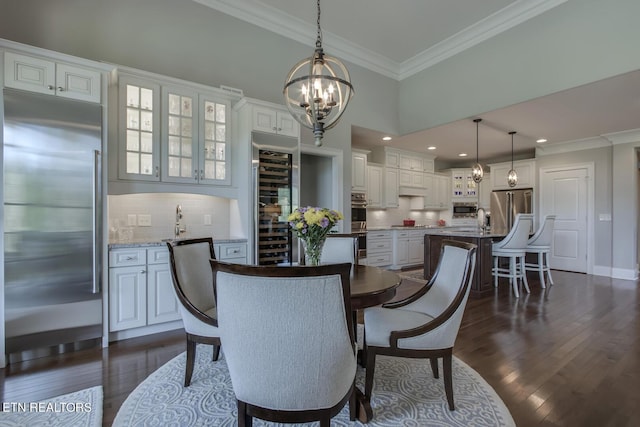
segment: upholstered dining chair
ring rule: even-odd
[[[377,354],[409,358],[428,358],[435,378],[439,378],[438,367],[438,359],[442,357],[446,399],[450,410],[454,410],[452,367],[452,352],[468,297],[475,267],[475,255],[477,247],[473,244],[444,239],[437,268],[429,282],[412,295],[405,299],[364,310],[366,367],[365,386],[365,399],[369,402],[372,394],[376,358]]]
[[[545,273],[546,273],[549,284],[553,286],[553,281],[551,275],[549,259],[551,251],[553,232],[556,216],[554,215],[548,215],[544,217],[543,222],[536,232],[527,242],[525,252],[530,253],[537,254],[537,263],[525,263],[525,269],[528,271],[538,271],[542,289],[546,288],[545,279]]]
[[[350,234],[328,234],[321,253],[320,262],[322,264],[351,262],[354,266],[358,264],[358,237]]]
[[[355,386],[356,358],[350,312],[350,263],[313,266],[280,267],[235,265],[212,260],[211,264],[216,288],[221,339],[238,407],[238,426],[251,426],[253,417],[274,422],[294,423],[320,421],[320,427],[330,427],[330,419],[349,402],[351,420],[355,420]]]
[[[513,290],[515,297],[519,297],[519,282],[521,280],[527,293],[530,293],[525,268],[525,259],[527,242],[533,223],[533,214],[517,214],[513,226],[505,238],[498,242],[493,243],[492,247],[493,265],[492,273],[494,277],[494,287],[498,288],[498,281],[499,277],[504,277],[509,278],[510,284]],[[508,258],[510,267],[506,268],[499,266],[500,258]]]
[[[215,259],[212,237],[171,241],[167,242],[170,256],[171,272],[176,296],[179,302],[179,308],[186,334],[186,349],[187,357],[184,386],[189,387],[191,380],[195,363],[196,347],[198,343],[213,344],[213,361],[218,360],[220,348],[220,339],[217,319],[213,280],[209,259]]]

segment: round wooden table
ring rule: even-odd
[[[352,271],[350,278],[351,296],[351,307],[353,315],[353,322],[355,331],[357,335],[357,310],[378,305],[390,300],[395,296],[397,288],[402,280],[396,273],[373,266],[356,265]],[[357,417],[361,422],[366,423],[372,419],[373,415],[372,409],[369,402],[360,389],[356,387],[356,398],[358,402]],[[364,354],[359,354],[363,365]]]

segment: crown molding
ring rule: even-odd
[[[606,147],[611,147],[611,143],[603,136],[599,136],[576,140],[556,143],[548,145],[536,147],[535,152],[535,157],[541,157],[578,151],[590,149],[594,149]]]
[[[328,32],[323,30],[323,44],[329,54],[363,67],[387,77],[400,81],[455,55],[563,3],[568,0],[519,0],[424,51],[410,59],[400,63]],[[276,8],[260,2],[247,3],[230,0],[192,0],[196,2],[314,48],[315,46],[315,32],[309,32],[309,24]]]
[[[624,131],[612,133],[601,135],[609,141],[614,145],[640,142],[640,129],[633,129]]]
[[[404,62],[400,64],[399,75],[399,81],[428,68],[457,54],[518,25],[566,2],[567,0],[519,0],[481,20]]]

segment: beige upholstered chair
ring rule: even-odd
[[[436,271],[429,282],[413,295],[403,300],[364,310],[366,355],[365,399],[370,400],[372,394],[376,354],[400,357],[417,358],[429,358],[435,379],[439,377],[437,359],[442,357],[443,361],[445,392],[450,410],[454,410],[452,370],[452,352],[468,297],[475,266],[476,245],[445,239]]]
[[[492,271],[494,278],[494,287],[498,287],[498,281],[499,277],[504,277],[509,278],[515,297],[519,297],[519,281],[521,280],[527,293],[530,292],[526,275],[525,264],[525,259],[527,242],[533,223],[533,214],[517,214],[513,226],[505,238],[498,242],[493,243],[492,248],[492,253],[494,264]],[[509,268],[504,268],[499,266],[500,258],[509,258]]]
[[[213,244],[213,238],[205,238],[189,239],[167,242],[170,254],[171,272],[175,291],[186,335],[186,347],[187,359],[184,386],[190,386],[195,361],[196,343],[213,344],[213,361],[218,359],[220,347],[220,342],[212,274],[209,259],[215,259]]]
[[[281,267],[250,266],[229,264],[211,260],[211,266],[215,279],[222,344],[238,406],[238,426],[251,426],[253,416],[267,421],[288,423],[320,421],[321,427],[329,427],[331,419],[349,400],[352,420],[355,420],[355,386],[356,358],[350,312],[349,276],[351,267],[350,263],[315,266]]]
[[[538,271],[542,289],[546,288],[545,279],[546,274],[550,285],[554,284],[551,276],[549,258],[550,256],[554,225],[556,216],[554,215],[546,215],[542,224],[536,232],[527,242],[525,252],[537,254],[537,263],[525,263],[525,269],[528,271]]]
[[[353,235],[345,234],[328,234],[323,247],[320,259],[320,264],[326,264],[350,262],[355,265],[358,263],[358,237]]]

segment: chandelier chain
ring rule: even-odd
[[[321,48],[322,46],[322,35],[320,23],[320,17],[321,13],[320,4],[320,0],[317,0],[317,31],[316,48]]]

